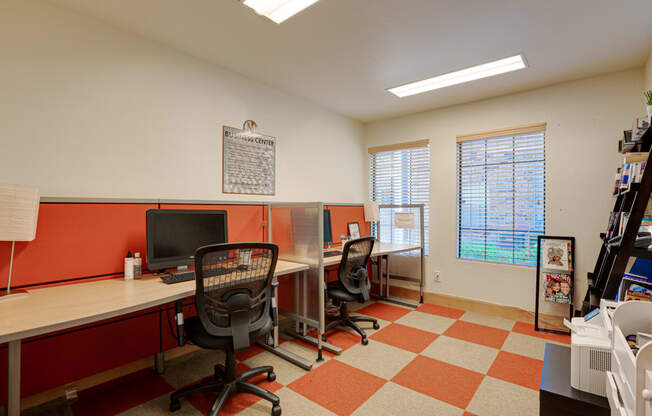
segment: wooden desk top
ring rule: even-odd
[[[26,338],[86,324],[118,316],[192,296],[195,292],[195,281],[190,281],[172,284],[165,284],[155,275],[145,275],[141,278],[131,281],[118,278],[30,290],[27,297],[0,301],[0,343]],[[279,260],[276,265],[275,276],[283,275],[308,270],[308,265]]]
[[[382,255],[391,254],[415,250],[422,248],[420,245],[403,244],[399,244],[383,242],[375,242],[371,257],[374,257]],[[342,256],[340,254],[339,256],[325,257],[324,260],[324,266],[329,266],[341,263]],[[338,248],[333,248],[341,251],[343,247],[336,247]]]

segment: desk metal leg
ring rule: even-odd
[[[389,257],[390,256],[387,255],[383,256],[385,260],[385,273],[384,273],[386,281],[386,297],[389,298],[390,296],[390,279],[389,272],[390,274],[389,261]]]
[[[390,280],[389,257],[388,255],[382,255],[377,257],[377,270],[380,287],[378,295],[372,295],[372,297],[388,302],[394,303],[396,304],[413,308],[417,308],[422,301],[422,296],[420,292],[420,302],[413,302],[390,296]],[[383,268],[383,260],[385,260],[385,265]]]
[[[272,296],[272,304],[273,322],[274,324],[272,334],[272,343],[274,347],[278,347],[279,343],[279,324],[278,301],[278,289],[279,283],[276,279],[272,284],[273,291]]]
[[[155,371],[160,375],[164,374],[165,370],[165,364],[164,353],[160,352],[155,355]]]
[[[300,333],[295,333],[291,331],[285,331],[286,334],[293,337],[303,341],[311,345],[315,346],[319,348],[319,341],[322,337],[316,338],[308,335],[304,335]],[[334,345],[322,341],[321,344],[322,350],[325,350],[334,354],[339,355],[342,353],[342,349]]]
[[[7,416],[20,416],[20,397],[21,369],[21,340],[10,341],[8,345],[8,395]]]
[[[379,283],[379,295],[382,296],[383,292],[383,286],[382,265],[382,256],[378,256],[376,259],[377,263],[377,275]]]
[[[322,328],[317,328],[317,338],[308,335],[308,325],[305,321],[300,323],[298,318],[297,321],[297,326],[295,331],[286,330],[285,333],[288,335],[301,340],[309,344],[316,346],[318,350],[322,349],[338,355],[342,353],[342,349],[334,345],[322,341],[321,338],[325,317],[323,307],[324,302],[323,295],[320,296],[321,302],[321,317],[320,322],[310,322],[311,326],[317,326]],[[301,273],[300,293],[302,293],[301,300],[295,299],[300,308],[297,312],[297,316],[306,317],[308,309],[307,300],[308,296],[307,289],[307,283],[308,275],[305,271]],[[318,355],[318,362],[320,357]]]
[[[273,285],[273,300],[274,326],[272,331],[271,344],[268,344],[267,340],[258,342],[259,345],[268,351],[302,368],[306,370],[311,370],[313,363],[310,361],[279,346],[279,329],[278,306],[278,281],[275,281]],[[295,309],[298,304],[298,285],[299,277],[295,275]],[[296,308],[294,312],[298,312]]]
[[[258,344],[266,350],[306,370],[312,370],[313,362],[298,355],[280,346],[276,347],[269,345],[263,341],[259,341]]]
[[[299,302],[300,304],[300,296],[299,296],[301,285],[301,277],[303,273],[300,275],[296,275],[295,273],[294,280],[294,313],[299,315],[300,307]],[[295,332],[300,332],[300,323],[298,319],[295,319]]]

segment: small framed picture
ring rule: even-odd
[[[541,269],[547,269],[568,271],[572,271],[572,245],[570,239],[565,239],[543,238],[541,242]]]
[[[357,239],[360,238],[360,231],[358,222],[351,222],[347,224],[349,236],[353,239]]]

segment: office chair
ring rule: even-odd
[[[347,302],[355,302],[363,303],[369,300],[370,284],[366,267],[376,238],[366,237],[345,242],[342,257],[338,270],[338,281],[327,284],[327,296],[332,299],[335,306],[340,306],[340,316],[336,318],[326,326],[324,333],[338,326],[346,326],[355,330],[362,338],[361,343],[366,346],[368,342],[366,334],[355,322],[372,322],[374,329],[378,329],[379,325],[376,319],[368,317],[348,315]],[[321,340],[328,340],[325,333]]]
[[[242,392],[256,395],[272,403],[272,416],[281,416],[280,400],[276,395],[256,385],[246,381],[265,372],[269,381],[274,381],[276,377],[272,366],[259,367],[237,374],[234,354],[247,349],[257,339],[267,336],[272,329],[271,285],[278,256],[278,246],[266,243],[232,243],[211,245],[199,248],[195,253],[196,305],[198,316],[189,318],[185,322],[186,335],[194,344],[207,349],[220,349],[226,351],[225,365],[215,365],[213,379],[183,388],[173,393],[170,398],[170,411],[180,410],[180,398],[199,392],[217,391],[219,395],[209,412],[210,416],[217,416],[229,396]]]

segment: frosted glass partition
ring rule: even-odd
[[[377,237],[379,241],[397,243],[405,243],[419,245],[423,242],[426,249],[428,245],[428,236],[426,228],[421,226],[424,221],[425,213],[423,204],[418,204],[410,205],[407,204],[403,205],[379,205],[380,220],[377,226]],[[395,219],[396,213],[410,213],[414,221],[410,228],[401,228],[406,225],[396,224]],[[414,252],[409,254],[416,255]]]
[[[424,256],[428,248],[428,228],[426,222],[427,208],[422,204],[380,204],[379,209],[380,220],[373,231],[379,241],[393,243],[420,246],[420,250],[413,250],[391,255],[392,259],[391,265],[387,266],[389,273],[384,289],[382,282],[380,286],[381,295],[389,300],[398,301],[394,298],[390,299],[390,278],[419,284],[419,302],[423,303],[425,269]],[[411,277],[418,274],[419,278]],[[405,303],[399,300],[398,303]]]
[[[303,278],[294,280],[291,290],[294,301],[292,311],[283,310],[295,317],[298,322],[303,322],[318,329],[319,334],[323,334],[324,324],[324,280],[322,248],[323,242],[323,203],[319,202],[310,203],[269,203],[269,240],[279,246],[279,259],[306,264],[310,266]]]

